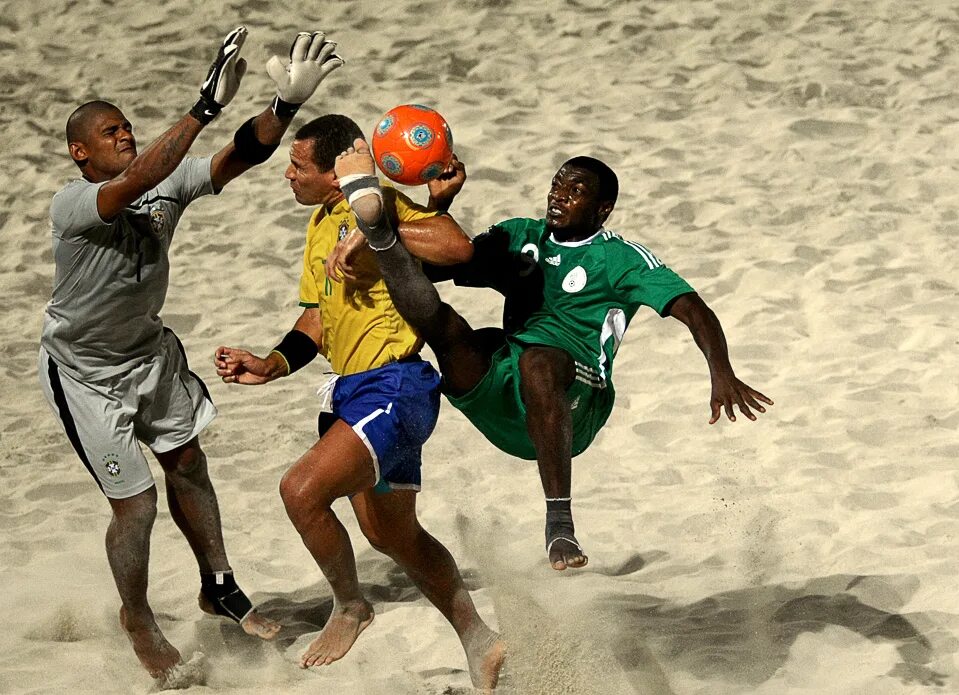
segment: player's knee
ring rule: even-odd
[[[147,490],[126,499],[110,499],[113,516],[113,523],[122,529],[143,528],[151,528],[158,514],[156,487],[152,486]]]
[[[306,518],[316,511],[324,508],[328,508],[332,502],[320,487],[310,478],[300,473],[294,466],[284,474],[279,485],[279,492],[289,517],[295,523]]]
[[[301,507],[306,496],[306,492],[303,485],[296,475],[291,474],[291,471],[287,471],[281,479],[279,486],[279,491],[280,495],[288,514],[292,517]]]
[[[385,527],[372,528],[368,527],[361,527],[362,532],[372,547],[379,552],[395,560],[401,560],[404,551],[411,550],[415,547],[418,524],[415,528],[407,524],[401,523]]]
[[[207,461],[205,454],[198,444],[192,443],[157,457],[166,473],[192,479],[206,475]]]
[[[377,551],[392,558],[394,552],[394,547],[391,543],[389,538],[381,534],[364,529],[363,531],[364,535],[372,548]]]

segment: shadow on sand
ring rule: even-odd
[[[892,590],[881,577],[837,575],[809,580],[802,586],[767,585],[720,593],[687,606],[672,605],[658,598],[642,595],[607,594],[598,599],[597,610],[606,615],[616,615],[616,633],[610,644],[618,662],[627,671],[648,669],[650,654],[654,654],[664,672],[682,670],[704,680],[720,679],[755,687],[772,678],[785,663],[791,646],[802,633],[820,632],[832,625],[845,628],[875,642],[886,641],[895,644],[901,661],[887,674],[904,682],[941,687],[945,677],[928,667],[934,656],[930,640],[915,627],[921,616],[911,618],[868,605],[856,593],[891,595]]]
[[[812,579],[800,585],[764,585],[719,593],[688,605],[676,605],[657,597],[635,593],[604,593],[560,616],[561,606],[543,605],[543,594],[514,575],[488,584],[474,572],[463,571],[469,589],[487,588],[492,592],[500,628],[511,646],[501,690],[506,694],[561,692],[592,693],[591,685],[603,681],[605,693],[643,693],[647,695],[673,695],[670,673],[685,672],[704,682],[740,683],[746,692],[770,680],[787,662],[791,646],[803,633],[817,633],[836,625],[872,641],[894,644],[900,660],[887,675],[907,684],[943,686],[947,677],[929,667],[935,655],[929,638],[916,625],[926,625],[927,632],[940,630],[920,614],[905,616],[893,611],[905,602],[902,586],[910,583],[908,578],[842,575]],[[319,631],[329,618],[333,603],[328,586],[323,580],[291,593],[257,597],[260,611],[283,624],[282,632],[271,644],[248,640],[234,623],[208,621],[200,637],[208,652],[216,653],[211,643],[220,640],[223,647],[253,663],[264,658],[266,649],[285,651],[301,636]],[[359,577],[379,578],[374,582],[361,582],[362,591],[379,613],[390,611],[390,604],[420,602],[427,600],[393,561],[379,555],[358,557]],[[610,568],[602,574],[623,575],[625,568]],[[640,570],[645,563],[634,559],[629,569]],[[881,604],[888,610],[873,607],[869,602]]]

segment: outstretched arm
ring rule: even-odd
[[[214,156],[211,168],[211,176],[214,188],[218,191],[235,178],[254,166],[266,160],[274,152],[301,105],[307,101],[327,75],[345,63],[335,52],[336,44],[327,40],[323,32],[301,32],[294,38],[288,61],[274,56],[267,62],[267,71],[277,86],[277,93],[270,107],[241,126],[230,143]]]
[[[260,385],[287,375],[303,364],[298,363],[297,356],[290,354],[284,355],[281,350],[289,351],[283,344],[289,344],[286,339],[263,359],[245,350],[223,346],[218,347],[215,352],[214,361],[217,373],[224,382],[248,385]],[[288,336],[292,334],[301,343],[308,338],[312,340],[317,351],[322,347],[323,337],[323,326],[319,308],[307,308],[297,320]],[[314,349],[312,356],[318,354]]]
[[[471,239],[453,218],[446,214],[397,224],[397,232],[400,239],[411,255],[427,263],[437,266],[449,266],[467,262],[473,257],[473,245]],[[356,281],[354,262],[357,254],[367,247],[366,237],[355,227],[349,234],[337,243],[326,262],[326,275],[332,280],[339,282],[345,280]]]
[[[710,371],[711,387],[710,408],[712,413],[708,424],[713,424],[719,420],[723,407],[730,421],[735,421],[734,404],[749,420],[757,420],[751,409],[764,413],[765,409],[761,404],[773,405],[773,401],[736,378],[730,362],[725,337],[719,320],[698,294],[691,293],[680,296],[672,304],[669,314],[686,325],[706,359]]]
[[[245,61],[238,56],[246,35],[245,27],[238,27],[227,36],[222,43],[200,90],[200,99],[186,115],[138,155],[121,174],[101,186],[97,195],[97,206],[100,217],[109,221],[136,199],[168,177],[182,161],[202,129],[231,101],[237,90],[246,66]]]

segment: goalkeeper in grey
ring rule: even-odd
[[[272,57],[266,68],[278,91],[267,109],[240,125],[231,141],[210,158],[185,156],[202,131],[235,97],[247,65],[240,55],[247,31],[239,26],[223,39],[193,107],[147,147],[139,152],[132,125],[118,106],[99,100],[80,105],[66,123],[66,145],[81,175],[55,194],[50,211],[55,272],[52,297],[44,312],[39,361],[40,385],[76,454],[108,501],[113,514],[106,535],[107,555],[121,601],[120,622],[145,670],[162,685],[174,676],[183,662],[177,649],[162,634],[147,599],[150,535],[157,513],[157,488],[140,444],[150,449],[162,469],[171,516],[192,549],[200,573],[200,609],[236,621],[246,633],[265,639],[274,638],[281,626],[258,612],[236,582],[224,547],[218,505],[198,436],[217,414],[204,383],[189,368],[180,340],[160,319],[169,281],[169,250],[176,226],[189,203],[207,194],[217,194],[232,180],[271,156],[298,110],[330,72],[344,64],[322,32],[297,34],[287,59]]]

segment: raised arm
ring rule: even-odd
[[[426,220],[408,223],[400,223],[397,228],[401,241],[412,255],[432,265],[445,266],[468,262],[473,256],[473,246],[469,237],[451,216],[444,214]],[[462,189],[467,178],[466,166],[454,153],[451,162],[442,174],[428,183],[429,196],[428,207],[446,213],[450,208],[454,199]]]
[[[323,328],[320,308],[311,307],[306,309],[295,323],[293,328],[273,350],[263,359],[243,349],[221,346],[215,350],[214,363],[218,375],[224,382],[248,385],[259,385],[290,374],[311,361],[317,354],[323,343]]]
[[[97,194],[97,206],[100,217],[109,221],[136,199],[168,177],[182,161],[200,132],[234,96],[245,71],[245,61],[238,56],[247,32],[245,28],[237,27],[223,40],[200,91],[200,99],[188,113],[131,161],[124,171],[101,186]]]
[[[679,296],[670,306],[670,315],[686,325],[706,359],[710,372],[711,386],[710,409],[712,414],[708,424],[713,424],[719,420],[723,407],[730,421],[735,421],[734,404],[749,420],[757,420],[751,409],[764,413],[765,409],[761,404],[773,405],[773,401],[761,393],[751,388],[736,377],[730,362],[725,337],[719,320],[698,294],[690,293]]]
[[[400,239],[411,255],[432,266],[450,266],[468,262],[473,258],[473,245],[470,238],[454,219],[446,213],[433,217],[406,222],[402,220],[396,224],[396,231]],[[454,154],[451,162],[443,174],[428,183],[429,197],[428,208],[445,213],[449,209],[456,195],[461,191],[466,179],[466,167]],[[356,280],[353,270],[353,259],[366,245],[366,237],[356,228],[337,244],[326,263],[326,276],[335,281]]]
[[[274,56],[267,62],[267,70],[276,85],[277,93],[269,108],[244,123],[237,131],[232,141],[215,155],[211,167],[211,176],[214,188],[218,191],[235,178],[254,166],[267,160],[277,148],[298,109],[307,101],[327,75],[345,63],[335,52],[336,44],[327,40],[323,32],[299,32],[293,41],[288,60]]]

